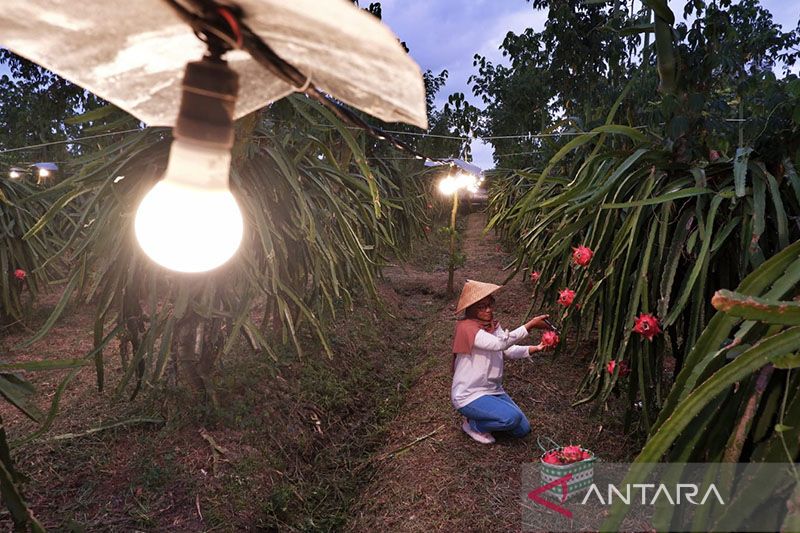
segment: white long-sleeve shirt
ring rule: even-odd
[[[451,392],[452,405],[457,409],[465,406],[479,397],[487,395],[498,395],[504,393],[502,386],[504,358],[513,359],[529,357],[528,346],[515,346],[516,343],[527,337],[528,331],[523,325],[512,331],[508,331],[498,326],[492,333],[480,329],[476,335],[471,354],[457,354]]]

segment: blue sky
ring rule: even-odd
[[[439,105],[446,101],[448,94],[462,91],[473,104],[482,107],[481,102],[473,96],[467,82],[468,77],[476,71],[472,64],[474,54],[478,53],[497,63],[503,60],[498,49],[508,31],[520,32],[529,26],[539,31],[544,28],[547,12],[534,10],[526,0],[381,0],[383,21],[408,45],[411,54],[423,71],[429,69],[437,73],[446,68],[449,72],[448,84],[442,89],[437,99]],[[761,4],[772,13],[775,20],[787,31],[796,27],[800,13],[800,0],[761,0]],[[480,142],[473,142],[473,161],[484,169],[493,167],[491,147]],[[678,19],[682,19],[684,0],[670,0],[669,4]]]

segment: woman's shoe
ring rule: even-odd
[[[462,430],[467,434],[474,440],[480,443],[485,444],[490,444],[495,443],[495,438],[489,433],[484,433],[473,430],[468,421],[465,417],[462,426]]]

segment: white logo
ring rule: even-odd
[[[726,505],[713,482],[705,492],[700,502],[694,500],[701,491],[697,484],[678,484],[673,488],[675,492],[671,493],[668,486],[664,484],[626,484],[624,493],[612,483],[607,486],[607,497],[605,501],[601,492],[594,483],[590,486],[581,503],[583,506],[593,494],[602,505],[612,505],[615,498],[629,506],[633,495],[636,501],[636,490],[640,492],[642,505],[655,505],[661,497],[673,505],[679,505],[684,502],[696,505],[704,505],[710,497],[715,497],[721,505]],[[651,495],[650,500],[647,495]]]

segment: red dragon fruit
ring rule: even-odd
[[[548,452],[542,457],[542,461],[545,463],[549,464],[560,465],[561,463],[557,455],[557,452]]]
[[[560,341],[558,334],[554,331],[548,330],[550,331],[546,331],[542,334],[541,341],[544,347],[549,348],[557,346]]]
[[[571,445],[557,450],[553,450],[546,453],[540,458],[543,463],[555,465],[566,465],[589,459],[593,457],[592,453],[578,445]]]
[[[573,260],[576,265],[581,266],[588,266],[594,254],[594,252],[589,248],[583,245],[579,245],[579,246],[573,249]]]
[[[618,364],[619,367],[619,376],[624,377],[630,374],[630,367],[626,361],[621,361],[618,363],[614,360],[610,360],[607,365],[606,368],[609,374],[613,374]]]
[[[575,297],[575,291],[567,288],[559,291],[558,303],[566,307],[571,305]]]
[[[635,325],[633,331],[650,341],[652,341],[653,337],[661,332],[658,318],[649,314],[643,313],[638,316],[635,321]]]

